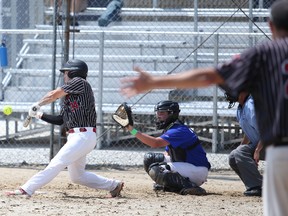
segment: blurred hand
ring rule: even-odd
[[[128,77],[121,80],[122,85],[121,88],[121,93],[125,96],[129,98],[138,94],[146,92],[151,89],[150,86],[151,83],[153,79],[152,76],[138,67],[135,67],[134,70],[139,73],[139,76],[137,77]]]

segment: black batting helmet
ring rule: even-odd
[[[180,113],[179,104],[176,102],[168,100],[163,100],[165,101],[161,101],[156,104],[154,110],[155,112],[160,111],[166,111],[169,113],[169,117],[164,121],[159,121],[157,118],[156,124],[156,128],[159,129],[165,129],[168,125],[177,120],[178,120],[179,114]]]
[[[88,67],[86,63],[83,61],[76,59],[71,59],[73,60],[68,60],[63,66],[60,70],[60,72],[65,73],[63,72],[68,71],[68,77],[72,79],[72,78],[76,77],[80,77],[84,79],[86,79],[88,71]]]
[[[229,102],[228,109],[232,108],[234,106],[237,101],[238,103],[238,99],[239,95],[235,96],[233,96],[233,95],[226,92],[224,94],[226,101],[227,101]]]

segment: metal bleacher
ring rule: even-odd
[[[196,8],[198,9],[190,8],[135,8],[131,8],[123,7],[121,10],[121,17],[148,17],[153,19],[161,17],[190,17],[194,18],[196,13],[200,17],[210,18],[221,17],[229,17],[232,13],[234,17],[238,17],[243,18],[243,13],[247,14],[251,13],[250,12],[249,8],[242,8],[242,10],[236,10],[233,8]],[[77,14],[79,20],[80,19],[86,16],[92,17],[94,16],[96,20],[107,8],[101,7],[88,7],[85,11]],[[267,17],[268,12],[268,8],[254,8],[253,11],[253,16],[262,18]],[[53,10],[46,10],[45,13],[48,16],[53,14]]]
[[[120,103],[128,100],[119,93],[120,79],[126,76],[134,75],[133,66],[140,64],[152,74],[163,75],[168,73],[170,69],[184,60],[186,56],[178,53],[190,53],[195,47],[194,38],[201,40],[201,35],[204,37],[211,34],[211,29],[215,29],[216,23],[210,23],[199,32],[193,32],[191,25],[184,22],[172,26],[167,23],[154,21],[158,17],[171,17],[175,16],[194,17],[195,13],[194,9],[122,8],[121,14],[123,21],[112,24],[107,30],[89,22],[79,20],[79,25],[75,34],[75,39],[70,41],[77,51],[76,57],[85,60],[90,68],[88,81],[92,83],[97,105],[97,111],[101,110],[104,119],[116,110]],[[5,85],[4,100],[0,102],[0,108],[7,104],[12,105],[15,113],[23,119],[23,113],[27,113],[29,106],[51,89],[52,47],[53,43],[51,34],[53,26],[45,25],[37,25],[35,31],[35,36],[23,38],[23,49],[17,55],[19,67],[6,69],[5,73],[8,80],[3,83]],[[195,96],[192,101],[180,101],[181,115],[186,116],[203,116],[212,118],[217,110],[216,116],[234,118],[236,109],[227,110],[227,102],[218,101],[215,107],[213,100],[207,101]],[[133,105],[133,113],[141,115],[154,115],[153,110],[155,104],[160,100],[169,99],[172,89],[164,90],[154,90],[134,105],[143,95],[137,96],[128,102]],[[184,62],[193,65],[197,56],[197,65],[215,64],[215,43],[206,43],[197,53],[196,57],[194,53]],[[217,62],[222,62],[230,58],[237,53],[237,50],[246,48],[248,41],[236,44],[228,41],[220,41],[219,50],[217,57]],[[227,9],[207,9],[203,8],[198,10],[198,16],[208,20],[214,17],[230,17],[232,12],[237,17],[244,17],[243,12]],[[245,37],[250,34],[248,27],[244,27],[241,34],[231,25],[219,31],[219,34],[231,35],[236,34]],[[89,8],[84,12],[78,14],[78,18],[94,15],[99,16],[105,8]],[[149,16],[153,18],[153,33],[150,21],[138,22],[125,21],[125,17],[132,16],[145,17]],[[149,40],[144,37],[138,38],[139,34],[156,34],[163,35],[163,40]],[[109,36],[104,42],[105,55],[100,55],[99,50],[103,45],[99,37],[103,33]],[[259,17],[267,17],[268,9],[256,9],[253,14]],[[56,68],[60,67],[63,56],[60,50],[56,55]],[[191,40],[178,40],[180,34],[190,36]],[[61,47],[64,41],[57,39],[57,47]],[[211,125],[211,121],[207,122],[198,122],[199,125]],[[211,96],[200,90],[198,96]],[[99,63],[103,59],[104,71],[98,71],[102,68]],[[46,10],[45,14],[51,17],[52,11]],[[146,48],[153,48],[153,52],[147,53]],[[43,110],[49,112],[50,107],[46,106]],[[60,73],[56,71],[56,77],[61,77]],[[14,96],[21,92],[21,97]],[[43,67],[39,68],[39,61]],[[232,32],[227,32],[228,28]],[[247,8],[245,12],[249,13]],[[56,105],[59,110],[59,104]]]

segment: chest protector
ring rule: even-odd
[[[174,162],[186,162],[186,156],[187,152],[193,149],[198,145],[201,143],[199,139],[197,139],[197,141],[187,148],[184,149],[180,147],[176,148],[173,148],[172,145],[168,145],[168,153],[173,163]]]

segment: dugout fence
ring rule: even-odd
[[[29,128],[23,128],[22,123],[31,104],[38,100],[49,90],[60,85],[62,78],[57,69],[61,67],[65,57],[82,59],[87,62],[89,69],[89,81],[92,85],[95,94],[98,117],[97,123],[98,139],[97,151],[126,153],[123,158],[130,158],[130,162],[136,159],[141,161],[141,155],[151,149],[140,143],[126,131],[118,127],[111,119],[111,115],[121,102],[125,101],[132,105],[136,127],[143,132],[157,136],[161,131],[155,131],[153,107],[160,100],[171,99],[180,102],[181,117],[184,122],[193,128],[203,142],[204,147],[216,160],[226,158],[228,153],[238,145],[243,135],[235,118],[235,108],[227,109],[228,103],[224,101],[223,92],[216,87],[191,90],[178,90],[172,89],[156,90],[146,95],[140,95],[128,100],[119,93],[120,78],[134,74],[132,68],[137,65],[154,74],[163,75],[169,73],[174,73],[194,67],[203,67],[217,64],[228,60],[245,49],[271,37],[266,22],[268,10],[261,0],[262,8],[253,8],[253,1],[245,1],[236,3],[217,1],[210,5],[205,1],[197,1],[181,2],[177,6],[174,1],[170,6],[165,5],[160,1],[152,7],[141,2],[136,6],[127,0],[120,14],[122,20],[113,22],[106,28],[97,26],[95,20],[105,8],[91,7],[77,15],[78,26],[70,26],[66,28],[65,24],[53,26],[48,23],[54,13],[44,2],[27,1],[29,11],[25,5],[16,14],[26,11],[29,15],[26,24],[21,27],[21,19],[17,20],[14,15],[9,13],[19,1],[3,1],[1,5],[4,16],[9,22],[2,23],[1,35],[6,37],[9,65],[1,68],[1,95],[0,110],[6,105],[11,105],[14,112],[8,116],[1,113],[1,122],[0,147],[8,156],[0,157],[0,164],[15,163],[15,158],[11,157],[9,163],[9,149],[23,149],[28,152],[39,149],[38,158],[45,156],[44,162],[32,160],[38,156],[27,154],[28,159],[17,159],[18,163],[22,160],[28,163],[46,163],[61,146],[65,137],[61,132],[61,128],[53,127],[35,119]],[[43,107],[44,111],[52,113],[59,111],[60,104],[58,102],[50,106]],[[98,155],[104,161],[95,163],[113,164],[122,162],[111,161],[112,157],[104,159]],[[39,150],[43,148],[51,152],[47,155]]]

